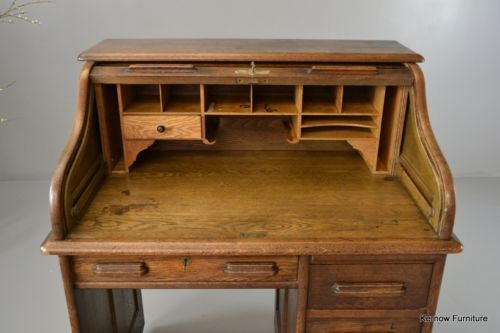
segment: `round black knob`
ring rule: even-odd
[[[165,127],[166,126],[160,125],[158,126],[157,127],[157,132],[162,133],[165,131]]]

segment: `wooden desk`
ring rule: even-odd
[[[420,314],[435,314],[446,254],[461,252],[461,243],[453,236],[454,196],[451,174],[432,134],[427,114],[423,76],[417,64],[423,57],[393,41],[261,40],[204,40],[106,40],[79,55],[85,62],[80,79],[80,89],[74,129],[55,172],[50,192],[52,231],[42,246],[42,253],[59,255],[72,332],[142,332],[144,321],[140,289],[149,288],[276,288],[276,332],[431,332],[432,324],[419,322]]]

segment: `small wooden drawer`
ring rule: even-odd
[[[314,309],[374,309],[417,308],[426,307],[433,267],[433,263],[380,263],[374,264],[357,264],[311,265],[309,293],[309,308]]]
[[[337,318],[333,319],[316,319],[308,320],[306,332],[309,333],[354,333],[358,332],[389,333],[415,333],[420,332],[421,324],[418,318],[414,319],[400,318]]]
[[[125,139],[153,139],[157,140],[166,139],[201,139],[201,121],[200,116],[191,116],[157,115],[138,116],[124,115],[122,119],[123,123],[123,134]]]
[[[297,281],[297,257],[196,257],[127,257],[101,258],[75,257],[71,260],[76,283],[81,282],[258,282],[272,282]]]

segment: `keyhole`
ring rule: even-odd
[[[182,263],[184,268],[184,272],[186,272],[187,268],[187,267],[190,263],[192,261],[188,258],[183,258]]]

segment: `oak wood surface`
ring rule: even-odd
[[[140,116],[122,115],[123,138],[128,139],[201,139],[201,121],[199,116],[176,116],[170,115]]]
[[[157,255],[288,255],[330,255],[334,254],[343,255],[379,255],[396,254],[400,255],[409,254],[441,254],[458,253],[462,251],[462,245],[455,236],[446,240],[431,238],[403,238],[399,239],[383,238],[361,238],[357,239],[349,238],[314,239],[300,240],[274,240],[269,242],[256,240],[240,241],[235,247],[235,240],[225,240],[209,242],[201,242],[197,240],[169,241],[157,239],[149,240],[121,240],[105,239],[95,241],[91,239],[83,240],[57,240],[50,234],[41,246],[42,254],[64,255],[144,255],[153,253]]]
[[[98,61],[96,66],[89,62],[82,69],[75,127],[55,173],[51,188],[52,233],[42,246],[42,253],[59,254],[72,331],[140,332],[144,324],[139,288],[279,288],[277,303],[277,329],[282,332],[431,332],[432,324],[418,322],[419,313],[435,314],[446,253],[461,252],[461,244],[452,233],[455,205],[452,176],[433,135],[428,118],[423,73],[415,63],[424,58],[394,41],[270,40],[106,40],[81,54],[81,59]],[[165,151],[140,152],[153,144],[155,139],[190,139],[193,133],[198,142],[164,143]],[[160,126],[167,119],[177,135]],[[284,130],[276,135],[277,123],[284,121]],[[272,115],[265,121],[250,116]],[[114,173],[103,181],[106,169]],[[361,156],[342,142],[344,138]]]
[[[382,176],[372,176],[355,152],[332,153],[324,152],[240,152],[228,152],[171,152],[167,154],[145,154],[127,177],[113,176],[107,178],[84,216],[68,235],[68,239],[119,240],[193,240],[208,241],[233,240],[237,241],[254,240],[262,241],[349,238],[436,238],[434,232],[399,182],[387,180]],[[245,215],[240,214],[244,206]]]
[[[80,54],[78,59],[88,61],[227,61],[288,61],[351,62],[419,62],[423,60],[422,56],[414,52],[395,41],[339,40],[259,39],[106,39]]]
[[[282,257],[267,256],[263,257],[202,257],[198,256],[182,257],[173,257],[145,256],[143,257],[75,257],[72,261],[75,283],[92,282],[197,282],[269,282],[288,281],[293,282],[297,280],[297,257],[292,256]],[[272,271],[264,271],[263,265],[272,265]]]
[[[379,263],[375,264],[354,264],[320,265],[312,265],[309,289],[309,308],[314,309],[372,309],[421,308],[426,307],[428,291],[430,286],[433,264],[429,263],[411,264],[404,263],[390,264]]]
[[[436,214],[436,218],[433,222],[441,239],[448,239],[452,233],[455,214],[455,193],[451,171],[443,154],[440,149],[431,127],[430,121],[427,108],[424,75],[420,67],[414,64],[407,65],[415,76],[415,83],[412,97],[414,102],[409,106],[414,108],[414,120],[417,133],[417,147],[423,149],[424,157],[421,157],[421,152],[417,153],[415,147],[409,150],[409,155],[416,159],[426,159],[428,162],[415,163],[424,183],[435,188],[434,194],[433,205],[435,210],[439,210]],[[403,147],[402,156],[404,155],[405,150]],[[430,167],[433,173],[427,171]]]
[[[258,74],[251,75],[248,71],[251,65],[247,62],[238,64],[232,63],[222,63],[218,64],[208,63],[195,63],[196,70],[191,72],[184,72],[146,71],[142,72],[130,70],[130,64],[124,63],[115,64],[101,63],[94,68],[91,73],[92,82],[106,84],[233,84],[238,84],[305,85],[399,85],[409,86],[415,81],[408,68],[401,64],[376,64],[376,71],[355,74],[351,72],[317,72],[311,71],[314,63],[257,63]]]
[[[395,333],[419,333],[421,324],[417,318],[407,318],[403,319],[397,318],[337,318],[334,319],[319,319],[308,322],[307,329],[307,333],[330,333],[334,332],[343,333],[355,333],[359,332],[372,333],[388,332]]]
[[[86,206],[87,202],[79,201],[82,191],[91,193],[96,186],[88,186],[95,182],[96,177],[102,177],[102,170],[104,166],[101,150],[99,145],[98,132],[93,97],[89,76],[93,63],[88,61],[83,67],[80,73],[79,82],[80,87],[72,132],[54,171],[50,187],[50,210],[52,230],[55,238],[62,240],[76,218],[71,215],[71,211],[76,203],[82,207]],[[97,166],[90,171],[88,166]]]

